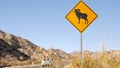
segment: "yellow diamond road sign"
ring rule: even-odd
[[[97,14],[91,9],[82,1],[80,1],[70,12],[66,15],[66,19],[75,27],[79,30],[77,31],[80,31],[82,33],[93,21],[97,18]]]

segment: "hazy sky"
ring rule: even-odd
[[[68,12],[81,0],[0,0],[0,29],[8,33],[14,34],[15,35],[20,36],[29,40],[38,45],[47,49],[52,47],[56,49],[61,49],[69,53],[70,52],[77,50],[80,50],[80,34],[78,30],[74,27],[70,23],[65,17]],[[102,51],[102,43],[105,42],[105,49],[108,50],[118,49],[120,50],[120,9],[120,0],[83,0],[86,4],[98,14],[98,18],[83,32],[83,46],[84,50],[95,51]]]

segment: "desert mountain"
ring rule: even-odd
[[[61,63],[59,64],[64,63],[63,65],[68,63],[68,62],[71,57],[70,55],[63,51],[59,49],[55,49],[51,48],[47,50],[41,47],[36,45],[28,40],[14,35],[6,33],[0,30],[0,60],[1,60],[0,64],[6,64],[4,63],[8,64],[8,63],[12,65],[10,61],[22,62],[30,60],[31,61],[32,59],[32,64],[40,63],[38,64],[40,64],[42,59],[46,57],[52,57],[55,63],[59,63],[57,62]]]

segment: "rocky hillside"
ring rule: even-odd
[[[8,60],[14,60],[23,61],[29,59],[36,59],[40,58],[36,56],[41,56],[42,58],[42,56],[46,51],[46,50],[40,47],[39,47],[31,42],[27,40],[20,37],[15,36],[11,34],[8,34],[2,31],[0,31],[0,55],[1,53],[0,57],[3,59]]]
[[[6,64],[8,61],[10,65],[11,64],[10,61],[22,62],[30,60],[32,60],[32,63],[35,64],[36,64],[36,61],[38,61],[38,63],[41,63],[41,60],[46,57],[53,57],[53,60],[56,60],[53,62],[58,63],[58,62],[60,63],[64,63],[63,66],[66,62],[66,65],[71,57],[70,55],[59,49],[54,49],[52,48],[47,50],[34,44],[28,40],[11,34],[8,34],[0,30],[0,58],[1,62],[0,63],[1,65],[5,63],[1,61],[6,61]]]

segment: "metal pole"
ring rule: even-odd
[[[82,33],[80,35],[81,42],[80,43],[80,68],[83,68],[83,44]],[[81,1],[83,0],[79,0]]]
[[[80,51],[81,49],[80,56],[80,65],[81,63],[80,68],[83,68],[83,61],[82,63],[83,55],[83,46],[82,42],[83,42],[82,38],[82,34],[81,32],[80,39],[81,39],[80,46]]]

